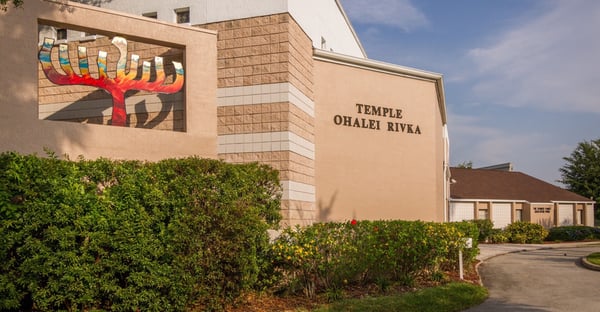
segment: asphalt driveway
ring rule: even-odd
[[[478,267],[484,286],[489,289],[490,296],[482,305],[466,310],[470,312],[484,311],[600,311],[600,271],[592,271],[583,267],[580,262],[581,257],[593,252],[600,252],[600,245],[596,244],[579,247],[570,247],[575,245],[564,244],[555,246],[551,249],[533,246],[525,247],[503,247],[512,249],[502,250],[502,246],[489,246],[500,249],[493,254]],[[512,252],[499,256],[495,256],[505,252]]]

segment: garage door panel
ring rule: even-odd
[[[463,203],[456,202],[450,203],[449,220],[450,222],[454,222],[466,220],[474,220],[474,203]]]
[[[503,228],[511,223],[511,213],[512,205],[509,203],[492,203],[492,217],[491,219],[494,224],[494,228]]]
[[[558,226],[562,226],[573,225],[573,205],[569,204],[560,204],[558,208],[558,223],[557,221]]]

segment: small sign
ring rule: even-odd
[[[466,238],[464,239],[465,241],[465,248],[473,248],[473,242],[472,238],[468,237],[470,238]]]

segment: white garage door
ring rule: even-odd
[[[474,220],[474,203],[450,202],[449,221],[451,222],[467,220]]]
[[[503,228],[511,223],[511,203],[492,203],[492,217],[491,219],[494,225],[494,228]]]
[[[572,204],[559,204],[558,211],[558,220],[557,225],[560,226],[573,225],[573,208]]]

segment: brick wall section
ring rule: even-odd
[[[199,25],[200,27],[218,31],[218,57],[217,61],[218,71],[218,88],[290,82],[310,98],[313,98],[312,87],[312,42],[288,13],[273,15]]]
[[[83,109],[90,107],[84,102],[91,101],[103,101],[103,107],[112,107],[112,99],[110,95],[101,89],[89,86],[73,85],[57,85],[47,80],[39,64],[39,75],[38,102],[40,106],[40,111],[47,111],[52,104],[64,104],[68,107],[70,103],[76,104]],[[83,42],[75,41],[69,42],[69,58],[74,71],[79,75],[79,68],[77,52],[77,46],[83,46],[87,48],[87,52],[90,74],[95,78],[98,74],[97,57],[100,50],[107,52],[107,67],[109,77],[114,77],[116,73],[116,66],[119,56],[119,51],[111,42],[111,38],[101,37],[95,40]],[[127,71],[129,71],[129,61],[132,53],[141,56],[138,71],[138,79],[141,75],[141,67],[142,61],[151,61],[154,68],[154,56],[162,56],[166,77],[165,84],[172,83],[174,76],[174,68],[171,62],[176,61],[182,62],[183,56],[183,51],[179,49],[160,46],[128,40]],[[136,113],[128,110],[129,127],[179,131],[184,131],[184,110],[171,109],[164,111],[145,111],[140,107],[141,112]],[[102,109],[84,116],[69,118],[54,117],[51,115],[45,119],[97,124],[108,124],[111,119],[110,115],[102,117]],[[58,44],[52,49],[52,59],[55,69],[61,72],[58,55]],[[142,97],[153,93],[142,91],[130,91],[126,94],[126,98],[138,96],[142,102]],[[166,104],[176,101],[172,95],[160,95]],[[155,78],[155,71],[152,67],[150,82]]]
[[[217,55],[218,88],[224,89],[228,88],[289,83],[309,99],[313,101],[313,78],[312,43],[308,37],[288,13],[200,25],[200,27],[218,31]],[[314,117],[290,102],[275,101],[270,103],[242,103],[238,105],[219,106],[217,110],[218,122],[218,132],[220,136],[277,132],[292,132],[310,143],[314,142]],[[291,181],[314,186],[314,159],[309,158],[288,150],[273,151],[221,153],[219,157],[231,163],[261,162],[279,170],[281,181]],[[315,202],[284,199],[282,203],[283,223],[288,225],[312,223],[315,219]]]
[[[309,115],[294,105],[287,102],[283,103],[271,103],[255,105],[242,105],[218,107],[217,111],[218,117],[218,131],[219,135],[251,133],[289,131],[293,132],[311,142],[314,142],[314,118]]]
[[[290,81],[301,91],[310,98],[314,100],[313,91],[313,58],[312,60],[313,49],[312,42],[296,22],[289,23],[290,57]]]
[[[314,170],[312,167],[313,160],[310,159],[289,151],[272,151],[274,152],[250,153],[234,153],[221,155],[221,158],[228,162],[237,163],[258,162],[269,165],[275,169],[280,171],[280,180],[289,180],[312,185],[314,182]]]

